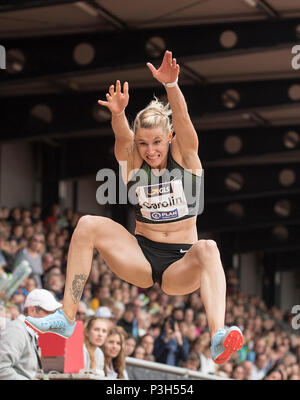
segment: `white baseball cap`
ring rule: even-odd
[[[111,312],[109,308],[105,306],[102,306],[97,309],[95,313],[95,316],[102,318],[113,318],[114,316]]]
[[[24,306],[26,308],[30,306],[38,306],[47,311],[54,311],[62,307],[62,304],[58,302],[55,298],[48,290],[44,289],[34,289],[27,295]]]

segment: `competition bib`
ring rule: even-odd
[[[145,186],[141,186],[136,189],[139,204],[141,207],[140,211],[143,217],[152,221],[168,221],[175,220],[189,214],[186,197],[183,188],[182,181],[178,179],[167,182]]]

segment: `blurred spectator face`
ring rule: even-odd
[[[254,351],[258,354],[260,354],[264,352],[265,350],[265,343],[264,341],[259,339],[255,342]]]
[[[110,274],[106,274],[108,273],[104,274],[101,278],[101,284],[104,286],[110,287],[111,286],[111,282],[112,280]]]
[[[176,309],[173,313],[173,317],[178,321],[183,321],[184,317],[184,313],[182,309]]]
[[[36,222],[35,224],[33,224],[35,232],[38,233],[43,234],[44,230],[43,223],[42,221],[40,221]]]
[[[20,305],[24,303],[25,301],[25,296],[19,293],[15,293],[12,297],[11,299],[11,303],[14,304],[20,304]]]
[[[122,301],[124,304],[128,304],[130,301],[130,296],[129,291],[123,291],[122,294]]]
[[[43,236],[39,234],[35,234],[32,238],[29,243],[29,249],[34,252],[36,253],[40,253],[42,250],[44,242]]]
[[[253,318],[257,317],[256,316],[256,311],[255,307],[251,306],[249,309],[248,313],[248,317]]]
[[[147,296],[149,297],[150,302],[155,302],[158,298],[158,293],[154,288],[150,288],[147,292]]]
[[[253,365],[251,361],[244,361],[243,364],[245,376],[245,379],[249,380],[252,374],[252,371]]]
[[[188,325],[185,337],[191,342],[193,342],[196,338],[196,326],[192,323],[188,323]]]
[[[56,241],[56,245],[61,248],[64,248],[66,244],[66,241],[64,236],[63,235],[59,235],[58,237],[57,235]]]
[[[112,280],[111,286],[111,290],[120,289],[121,285],[121,280],[119,278],[115,277],[113,277]],[[121,294],[121,291],[120,292]]]
[[[21,218],[29,218],[31,217],[31,213],[30,210],[24,209],[21,214]]]
[[[10,211],[9,208],[5,207],[4,207],[3,207],[1,211],[2,211],[2,217],[0,218],[7,219],[9,216]]]
[[[28,292],[28,293],[35,289],[36,289],[37,285],[36,287],[36,282],[34,278],[27,278],[26,280],[25,287]]]
[[[24,230],[22,225],[16,225],[13,229],[13,236],[17,239],[21,238],[23,236],[23,232]]]
[[[17,207],[13,209],[11,214],[14,220],[17,221],[21,219],[21,213],[20,208],[17,208]]]
[[[130,297],[132,298],[136,298],[138,295],[138,287],[136,286],[132,286],[130,289]]]
[[[193,322],[194,318],[194,312],[191,308],[187,308],[185,311],[184,316],[184,320],[188,323],[189,323]]]
[[[107,357],[112,359],[116,358],[119,354],[121,350],[122,346],[122,342],[121,338],[119,334],[112,334],[108,336],[103,346],[103,348],[104,352]]]
[[[134,311],[131,309],[127,309],[129,310],[125,310],[123,317],[126,322],[130,323],[134,320],[135,316]]]
[[[144,347],[140,346],[137,346],[134,352],[134,358],[141,359],[143,360],[145,357],[145,351]]]
[[[147,335],[143,337],[141,341],[141,345],[143,346],[145,350],[147,355],[151,355],[153,353],[154,345],[154,339],[151,335]]]
[[[24,236],[26,240],[27,240],[31,239],[35,232],[33,225],[27,225],[24,230]]]
[[[90,344],[93,346],[98,347],[102,346],[106,339],[107,338],[108,328],[107,322],[103,319],[95,318],[87,326],[85,330],[85,336]]]
[[[265,380],[282,380],[282,376],[279,371],[275,371],[277,370],[273,371],[265,377]]]
[[[289,380],[300,380],[300,375],[298,374],[293,374],[289,376]]]
[[[193,345],[193,350],[198,353],[203,353],[205,346],[205,345],[202,340],[199,336]]]
[[[162,307],[168,306],[167,305],[169,301],[169,296],[162,292],[159,297],[159,302]]]
[[[87,307],[86,306],[81,300],[79,303],[78,309],[76,313],[76,320],[79,321],[84,321],[84,320],[86,316]]]
[[[207,319],[205,313],[199,313],[197,317],[196,322],[197,327],[201,328],[205,328],[207,325]]]
[[[112,295],[113,299],[115,299],[117,301],[122,302],[122,291],[119,289],[114,289]]]
[[[18,246],[16,240],[11,240],[9,243],[9,253],[13,254],[17,254],[16,253],[18,250]]]
[[[237,365],[234,369],[232,373],[232,378],[238,380],[244,380],[245,376],[244,369],[242,365]]]
[[[227,362],[227,363],[222,364],[220,368],[220,370],[225,372],[227,377],[229,378],[231,376],[233,368],[231,363]]]
[[[41,207],[37,205],[34,205],[32,208],[32,209],[31,213],[32,217],[36,218],[40,218],[41,214]]]
[[[159,337],[161,333],[161,329],[160,326],[152,326],[149,328],[149,332],[153,337],[155,339]]]
[[[12,305],[8,307],[9,312],[11,316],[11,320],[13,320],[17,319],[17,318],[20,314],[19,309],[16,305]]]
[[[54,259],[52,254],[50,253],[45,253],[43,257],[42,258],[42,263],[43,271],[46,272],[49,268],[53,266],[54,262]]]
[[[136,344],[136,341],[132,336],[125,341],[125,352],[126,356],[132,356],[132,355],[134,352]]]
[[[102,299],[106,299],[110,298],[110,291],[109,287],[100,287],[99,290],[99,297],[100,301]]]
[[[46,241],[47,247],[52,247],[56,246],[56,234],[55,232],[52,232],[48,233]]]
[[[264,354],[258,354],[256,359],[255,362],[256,365],[259,370],[261,370],[265,368],[268,362],[267,356]]]

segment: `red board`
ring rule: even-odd
[[[83,349],[83,325],[82,321],[77,321],[75,329],[73,334],[70,338],[66,339],[62,337],[52,333],[39,334],[38,344],[41,350],[41,357],[64,357],[64,373],[77,373],[84,368]]]

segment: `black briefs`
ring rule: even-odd
[[[162,276],[165,270],[173,263],[178,260],[182,258],[192,245],[193,244],[186,244],[167,243],[155,242],[148,239],[140,235],[136,235],[136,238],[141,249],[142,249],[143,253],[150,264],[152,269],[152,278],[154,282],[158,282],[161,287],[162,281]]]

